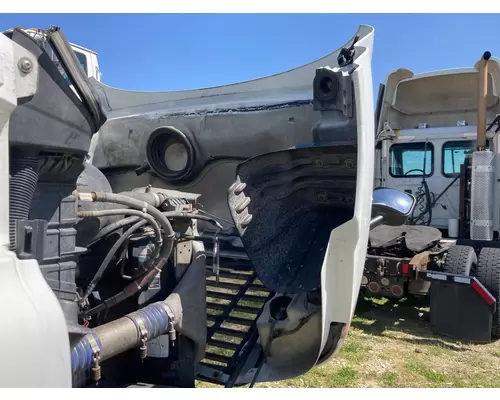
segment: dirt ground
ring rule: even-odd
[[[432,334],[429,327],[427,304],[423,301],[405,299],[396,303],[387,300],[364,298],[359,302],[349,335],[339,355],[334,359],[323,365],[317,367],[300,377],[280,382],[255,384],[255,387],[295,388],[316,387],[454,387],[500,387],[500,341],[484,344],[463,343]],[[218,387],[200,381],[198,387]]]

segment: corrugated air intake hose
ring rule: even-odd
[[[26,154],[22,151],[18,149],[12,149],[10,157],[11,161],[11,175],[9,188],[10,194],[10,205],[9,209],[10,219],[9,227],[10,249],[15,251],[16,235],[16,220],[29,219],[31,205],[38,181],[39,173],[39,157]]]

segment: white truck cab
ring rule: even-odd
[[[408,69],[399,69],[389,74],[379,95],[380,101],[377,134],[377,142],[374,186],[389,187],[409,192],[422,199],[415,209],[415,215],[427,210],[426,214],[416,223],[430,225],[442,230],[448,230],[449,226],[455,227],[460,217],[460,170],[466,156],[476,149],[477,123],[478,71],[475,67],[452,69],[415,74]],[[486,105],[487,126],[491,124],[500,111],[500,60],[493,57],[489,60]],[[490,147],[498,158],[498,136],[493,132],[487,132]],[[495,207],[493,225],[496,232],[500,231],[500,213]],[[497,178],[494,183],[496,196],[500,196],[500,183]],[[425,188],[424,181],[428,188],[429,198],[425,199]],[[494,174],[500,176],[498,170]]]
[[[73,50],[79,61],[82,68],[89,78],[91,77],[95,79],[99,82],[103,81],[102,80],[102,74],[100,70],[97,57],[97,53],[94,51],[73,43],[70,44]]]

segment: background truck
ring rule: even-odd
[[[415,195],[417,203],[408,225],[399,227],[379,227],[371,232],[363,282],[366,293],[398,299],[408,295],[431,295],[431,323],[436,331],[465,339],[490,340],[490,332],[496,337],[500,336],[500,324],[498,304],[500,291],[500,248],[498,239],[500,228],[500,187],[498,155],[499,88],[500,76],[499,61],[486,52],[474,68],[456,69],[417,74],[405,69],[392,72],[381,87],[376,115],[378,127],[376,145],[375,186],[395,188]],[[476,290],[478,303],[472,301],[461,282]],[[491,322],[488,314],[494,315]]]

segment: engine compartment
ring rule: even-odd
[[[104,385],[120,386],[143,381],[151,384],[193,387],[197,364],[204,356],[206,342],[205,249],[198,232],[197,221],[202,220],[220,230],[221,225],[211,218],[198,213],[197,202],[199,195],[154,188],[150,186],[115,194],[105,175],[88,161],[87,154],[92,136],[106,120],[84,96],[90,85],[71,90],[55,65],[33,39],[18,29],[8,33],[10,39],[33,53],[39,62],[38,89],[33,97],[18,105],[10,118],[10,247],[20,259],[36,259],[45,279],[60,303],[67,324],[71,349],[73,386]],[[66,48],[62,32],[52,31],[56,52],[64,62]],[[71,72],[71,57],[66,59],[66,68]],[[78,83],[78,76],[71,76],[73,82]],[[40,129],[51,134],[39,135]]]

